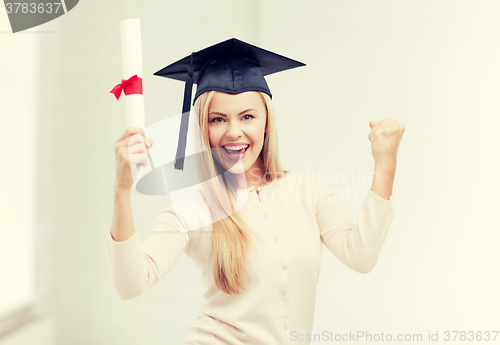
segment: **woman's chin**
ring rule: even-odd
[[[226,168],[227,171],[233,174],[241,174],[245,173],[245,170],[244,165],[242,160],[239,160],[230,166],[229,169]]]
[[[245,170],[243,160],[233,161],[224,159],[224,157],[218,157],[216,160],[217,162],[224,170],[233,174],[240,174],[245,173]]]

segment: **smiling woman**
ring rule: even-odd
[[[313,177],[283,170],[279,161],[277,135],[271,96],[264,75],[304,65],[298,62],[233,39],[207,48],[164,68],[155,74],[186,81],[185,103],[190,100],[189,85],[193,80],[199,85],[193,103],[200,130],[200,139],[207,149],[200,156],[200,172],[204,197],[212,223],[197,229],[186,229],[171,206],[158,213],[157,223],[142,244],[135,233],[121,241],[114,240],[132,227],[129,194],[118,191],[115,201],[115,216],[108,245],[115,289],[123,299],[139,296],[161,279],[185,251],[202,271],[206,289],[200,317],[191,325],[191,331],[184,339],[185,344],[290,344],[291,334],[311,334],[323,243],[343,264],[358,272],[367,273],[374,267],[393,218],[392,202],[371,191],[364,201],[357,224],[352,223],[323,184]],[[374,183],[373,189],[386,193],[391,186],[393,156],[386,152],[395,152],[402,132],[399,126],[387,119],[375,124],[370,137],[374,155],[380,165],[380,184]],[[184,148],[180,134],[176,160],[183,166]],[[127,179],[128,164],[118,164],[118,179]],[[129,138],[125,135],[116,147],[127,148]],[[147,159],[147,150],[142,150],[141,159]],[[288,198],[294,193],[302,198]],[[118,155],[117,163],[125,160]]]
[[[264,165],[260,155],[263,148],[266,130],[267,112],[263,96],[253,91],[249,91],[234,95],[219,92],[215,92],[210,102],[209,109],[208,127],[210,146],[213,150],[216,160],[230,172],[237,172],[230,169],[236,167],[233,163],[227,164],[228,159],[232,161],[242,159],[247,186],[259,186],[264,184]]]

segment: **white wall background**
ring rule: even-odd
[[[114,174],[114,142],[125,129],[124,105],[108,92],[121,78],[119,20],[132,16],[142,19],[146,126],[180,113],[183,83],[152,76],[155,71],[190,53],[233,36],[306,63],[305,67],[267,77],[277,114],[281,159],[285,169],[368,174],[373,170],[368,122],[389,117],[404,124],[406,129],[400,148],[393,198],[395,218],[376,268],[366,276],[345,268],[325,247],[313,332],[349,333],[360,330],[378,334],[421,333],[426,341],[429,332],[439,332],[442,344],[444,331],[495,331],[500,320],[499,233],[498,203],[500,164],[499,160],[500,90],[500,2],[492,0],[358,1],[188,1],[136,2],[131,1],[81,2],[68,14],[40,27],[39,50],[32,58],[39,66],[38,101],[25,100],[38,108],[37,226],[39,258],[38,285],[47,287],[47,299],[56,320],[57,344],[180,344],[203,299],[200,273],[185,254],[168,275],[144,295],[129,301],[121,301],[112,289],[105,245],[111,223]],[[161,207],[169,202],[168,198],[133,194],[134,223],[141,238],[145,237]],[[8,40],[17,39],[21,47],[23,35],[0,35],[1,64],[21,56],[20,50],[3,48]],[[362,202],[342,200],[343,207],[353,222]],[[371,185],[350,182],[337,188],[368,191]],[[21,76],[9,76],[8,83],[18,83]],[[2,108],[2,117],[11,114]]]
[[[37,289],[35,285],[36,259],[36,201],[37,168],[38,118],[40,33],[36,30],[17,36],[12,34],[6,13],[1,9],[0,15],[0,111],[2,130],[0,137],[1,157],[1,167],[0,218],[2,222],[0,229],[0,309],[0,321],[33,305],[37,299]],[[0,335],[4,328],[0,326]]]

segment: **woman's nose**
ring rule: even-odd
[[[239,121],[231,121],[228,126],[227,132],[226,133],[227,137],[232,138],[236,138],[242,135],[242,133],[240,125],[238,122]]]

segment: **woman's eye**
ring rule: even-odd
[[[222,120],[222,118],[218,117],[214,118],[210,121],[212,122],[219,123],[221,122],[216,120]]]
[[[249,114],[245,115],[244,114],[243,118],[249,120],[255,117],[252,115],[247,115]]]

